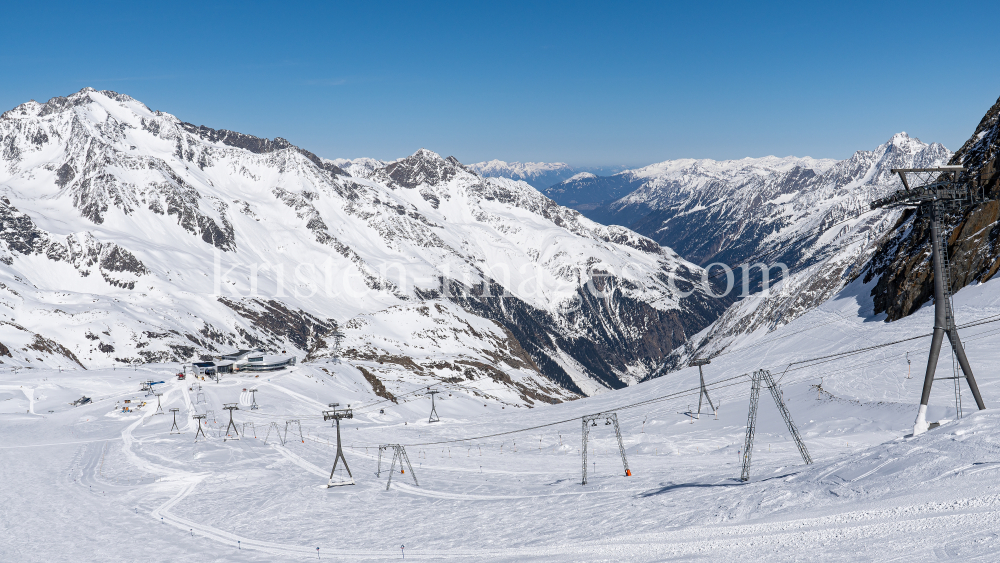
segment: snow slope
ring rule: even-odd
[[[833,299],[773,332],[750,335],[704,368],[719,420],[704,411],[699,421],[685,413],[696,407],[697,370],[687,369],[619,391],[536,409],[518,408],[500,400],[483,399],[460,383],[444,385],[436,406],[443,421],[428,425],[429,401],[417,381],[393,384],[397,404],[373,395],[355,366],[321,362],[258,378],[226,377],[218,383],[166,380],[163,408],[178,407],[180,434],[170,434],[171,414],[154,415],[155,403],[137,391],[140,379],[168,377],[175,365],[148,366],[129,371],[2,373],[0,400],[31,404],[31,413],[0,412],[3,534],[0,538],[0,559],[23,561],[103,561],[131,550],[153,560],[206,559],[219,561],[380,560],[402,558],[423,560],[584,561],[740,560],[744,561],[995,560],[1000,504],[995,475],[1000,468],[1000,410],[973,413],[914,438],[905,438],[919,396],[920,378],[907,379],[906,353],[918,365],[926,352],[933,313],[929,307],[890,325],[873,318],[867,288],[857,281]],[[762,395],[750,483],[738,482],[749,386],[745,372],[770,368],[815,463],[804,466],[765,390]],[[960,329],[988,407],[1000,401],[1000,373],[991,360],[1000,341],[996,321]],[[356,485],[324,489],[333,455],[334,430],[318,416],[328,402],[351,404],[356,416],[340,429]],[[591,427],[589,484],[580,485],[580,416],[616,408],[633,477],[625,477],[610,425]],[[968,288],[955,297],[959,324],[1000,319],[1000,283],[993,281]],[[386,491],[387,472],[376,477],[379,443],[404,443],[414,471],[396,472]],[[226,440],[222,406],[253,386],[261,409],[235,411],[241,440]],[[931,399],[932,419],[955,419],[951,381],[938,381]],[[207,438],[195,442],[191,413],[208,413]],[[283,429],[288,419],[301,420],[302,440],[294,424],[282,446],[269,423]],[[136,413],[120,413],[125,398],[148,402]],[[95,403],[75,408],[66,404],[86,392]]]

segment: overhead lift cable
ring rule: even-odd
[[[800,360],[787,364],[784,373],[804,369],[839,359],[890,346],[932,336],[928,333],[925,334],[838,353]],[[406,446],[415,447],[472,441],[519,433],[579,421],[579,416],[524,428],[478,436],[441,441],[406,444]],[[658,402],[694,395],[701,392],[701,385],[695,387],[649,399],[604,410],[603,412],[614,412],[643,406]],[[750,378],[752,373],[746,373],[705,384],[707,388],[715,390],[733,386],[740,383],[728,383],[744,378]],[[993,315],[958,326],[958,328],[966,328],[988,324],[1000,321],[1000,315]],[[410,393],[415,393],[431,387],[425,386]],[[799,364],[806,364],[796,367],[791,367]],[[303,418],[316,418],[303,416]]]

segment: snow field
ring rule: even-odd
[[[700,421],[685,413],[697,409],[697,369],[687,369],[619,391],[535,409],[519,408],[460,383],[439,386],[440,423],[428,424],[429,401],[418,378],[387,382],[399,405],[374,396],[355,368],[338,363],[308,364],[260,377],[225,376],[220,383],[202,382],[203,402],[191,384],[170,378],[176,366],[78,372],[28,370],[3,374],[0,392],[30,403],[34,412],[0,413],[3,526],[0,559],[18,561],[105,560],[138,550],[149,560],[294,561],[316,557],[344,561],[397,559],[404,544],[408,559],[530,561],[799,560],[993,560],[1000,532],[998,409],[973,413],[965,390],[966,417],[910,439],[928,339],[914,339],[872,350],[864,349],[929,333],[932,307],[889,325],[865,316],[864,291],[847,292],[771,334],[752,334],[704,368],[712,399],[720,407],[717,421],[705,404]],[[738,482],[750,380],[738,375],[766,367],[779,379],[785,401],[816,463],[804,466],[766,390],[762,392],[750,484]],[[961,330],[987,406],[998,406],[1000,376],[993,362],[1000,326],[989,323]],[[345,452],[357,485],[324,489],[334,452],[335,431],[319,415],[330,401],[355,408],[355,417],[341,424]],[[580,416],[617,409],[632,477],[624,477],[611,426],[592,427],[587,486],[580,485]],[[963,289],[954,299],[960,325],[1000,315],[1000,282]],[[378,444],[404,443],[420,486],[406,474],[375,477]],[[164,379],[163,408],[180,407],[183,434],[169,434],[171,414],[154,415],[155,399],[137,392],[139,381]],[[236,410],[234,419],[247,436],[223,441],[227,419],[222,404],[237,401],[248,387],[256,387],[259,410]],[[955,419],[952,382],[939,381],[931,398],[931,420]],[[265,432],[292,419],[300,420],[304,441],[292,429],[283,447]],[[194,442],[191,413],[211,413],[205,439]],[[149,401],[137,414],[122,414],[113,408],[126,398]],[[95,403],[73,408],[67,403],[85,392]],[[938,376],[950,376],[944,356]],[[907,380],[906,352],[914,362]],[[664,395],[672,398],[629,407]]]

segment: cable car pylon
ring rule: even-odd
[[[605,425],[613,425],[616,435],[620,453],[623,464],[625,476],[631,476],[632,474],[629,468],[621,435],[616,412],[603,412],[582,417],[582,485],[587,485],[587,449],[589,438],[590,426],[597,426],[597,420],[601,419],[605,419]]]
[[[223,441],[230,440],[239,440],[239,432],[233,420],[233,410],[239,410],[237,403],[224,403],[224,409],[229,411],[229,422],[226,431],[226,437]],[[230,434],[230,428],[231,430],[233,434]]]
[[[207,414],[194,414],[193,416],[196,426],[196,430],[195,441],[197,442],[199,433],[203,438],[208,439],[202,428],[202,424],[206,422],[205,421]]]
[[[905,189],[870,203],[871,209],[890,207],[918,207],[921,212],[930,216],[935,313],[933,334],[917,416],[914,424],[913,435],[918,435],[939,424],[926,422],[926,413],[944,336],[948,336],[949,342],[979,409],[986,408],[958,333],[954,318],[947,238],[942,236],[942,216],[947,209],[961,208],[963,204],[974,203],[977,199],[961,176],[965,170],[963,166],[943,166],[934,168],[892,169],[900,177]],[[923,185],[911,187],[907,178],[908,174]]]
[[[173,416],[173,423],[171,427],[170,432],[172,434],[176,433],[179,434],[181,433],[177,424],[176,417],[177,412],[179,412],[179,408],[170,408],[169,410]]]
[[[337,486],[352,485],[356,484],[343,453],[340,429],[340,419],[353,419],[353,413],[351,409],[344,409],[338,410],[339,403],[332,403],[328,405],[333,410],[323,411],[324,421],[334,420],[336,428],[337,442],[335,459],[328,483],[325,488],[331,488]],[[349,481],[341,481],[335,482],[333,479],[338,463],[341,459],[350,478]]]

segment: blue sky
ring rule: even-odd
[[[1000,2],[753,3],[749,2],[357,2],[169,2],[53,2],[5,4],[0,46],[0,108],[8,109],[30,99],[43,100],[88,86],[122,92],[189,122],[266,137],[281,136],[322,156],[396,158],[425,147],[468,163],[488,159],[568,162],[577,165],[640,165],[675,158],[737,158],[770,154],[846,158],[855,150],[873,148],[899,131],[957,150],[1000,94],[1000,46],[995,37]]]

